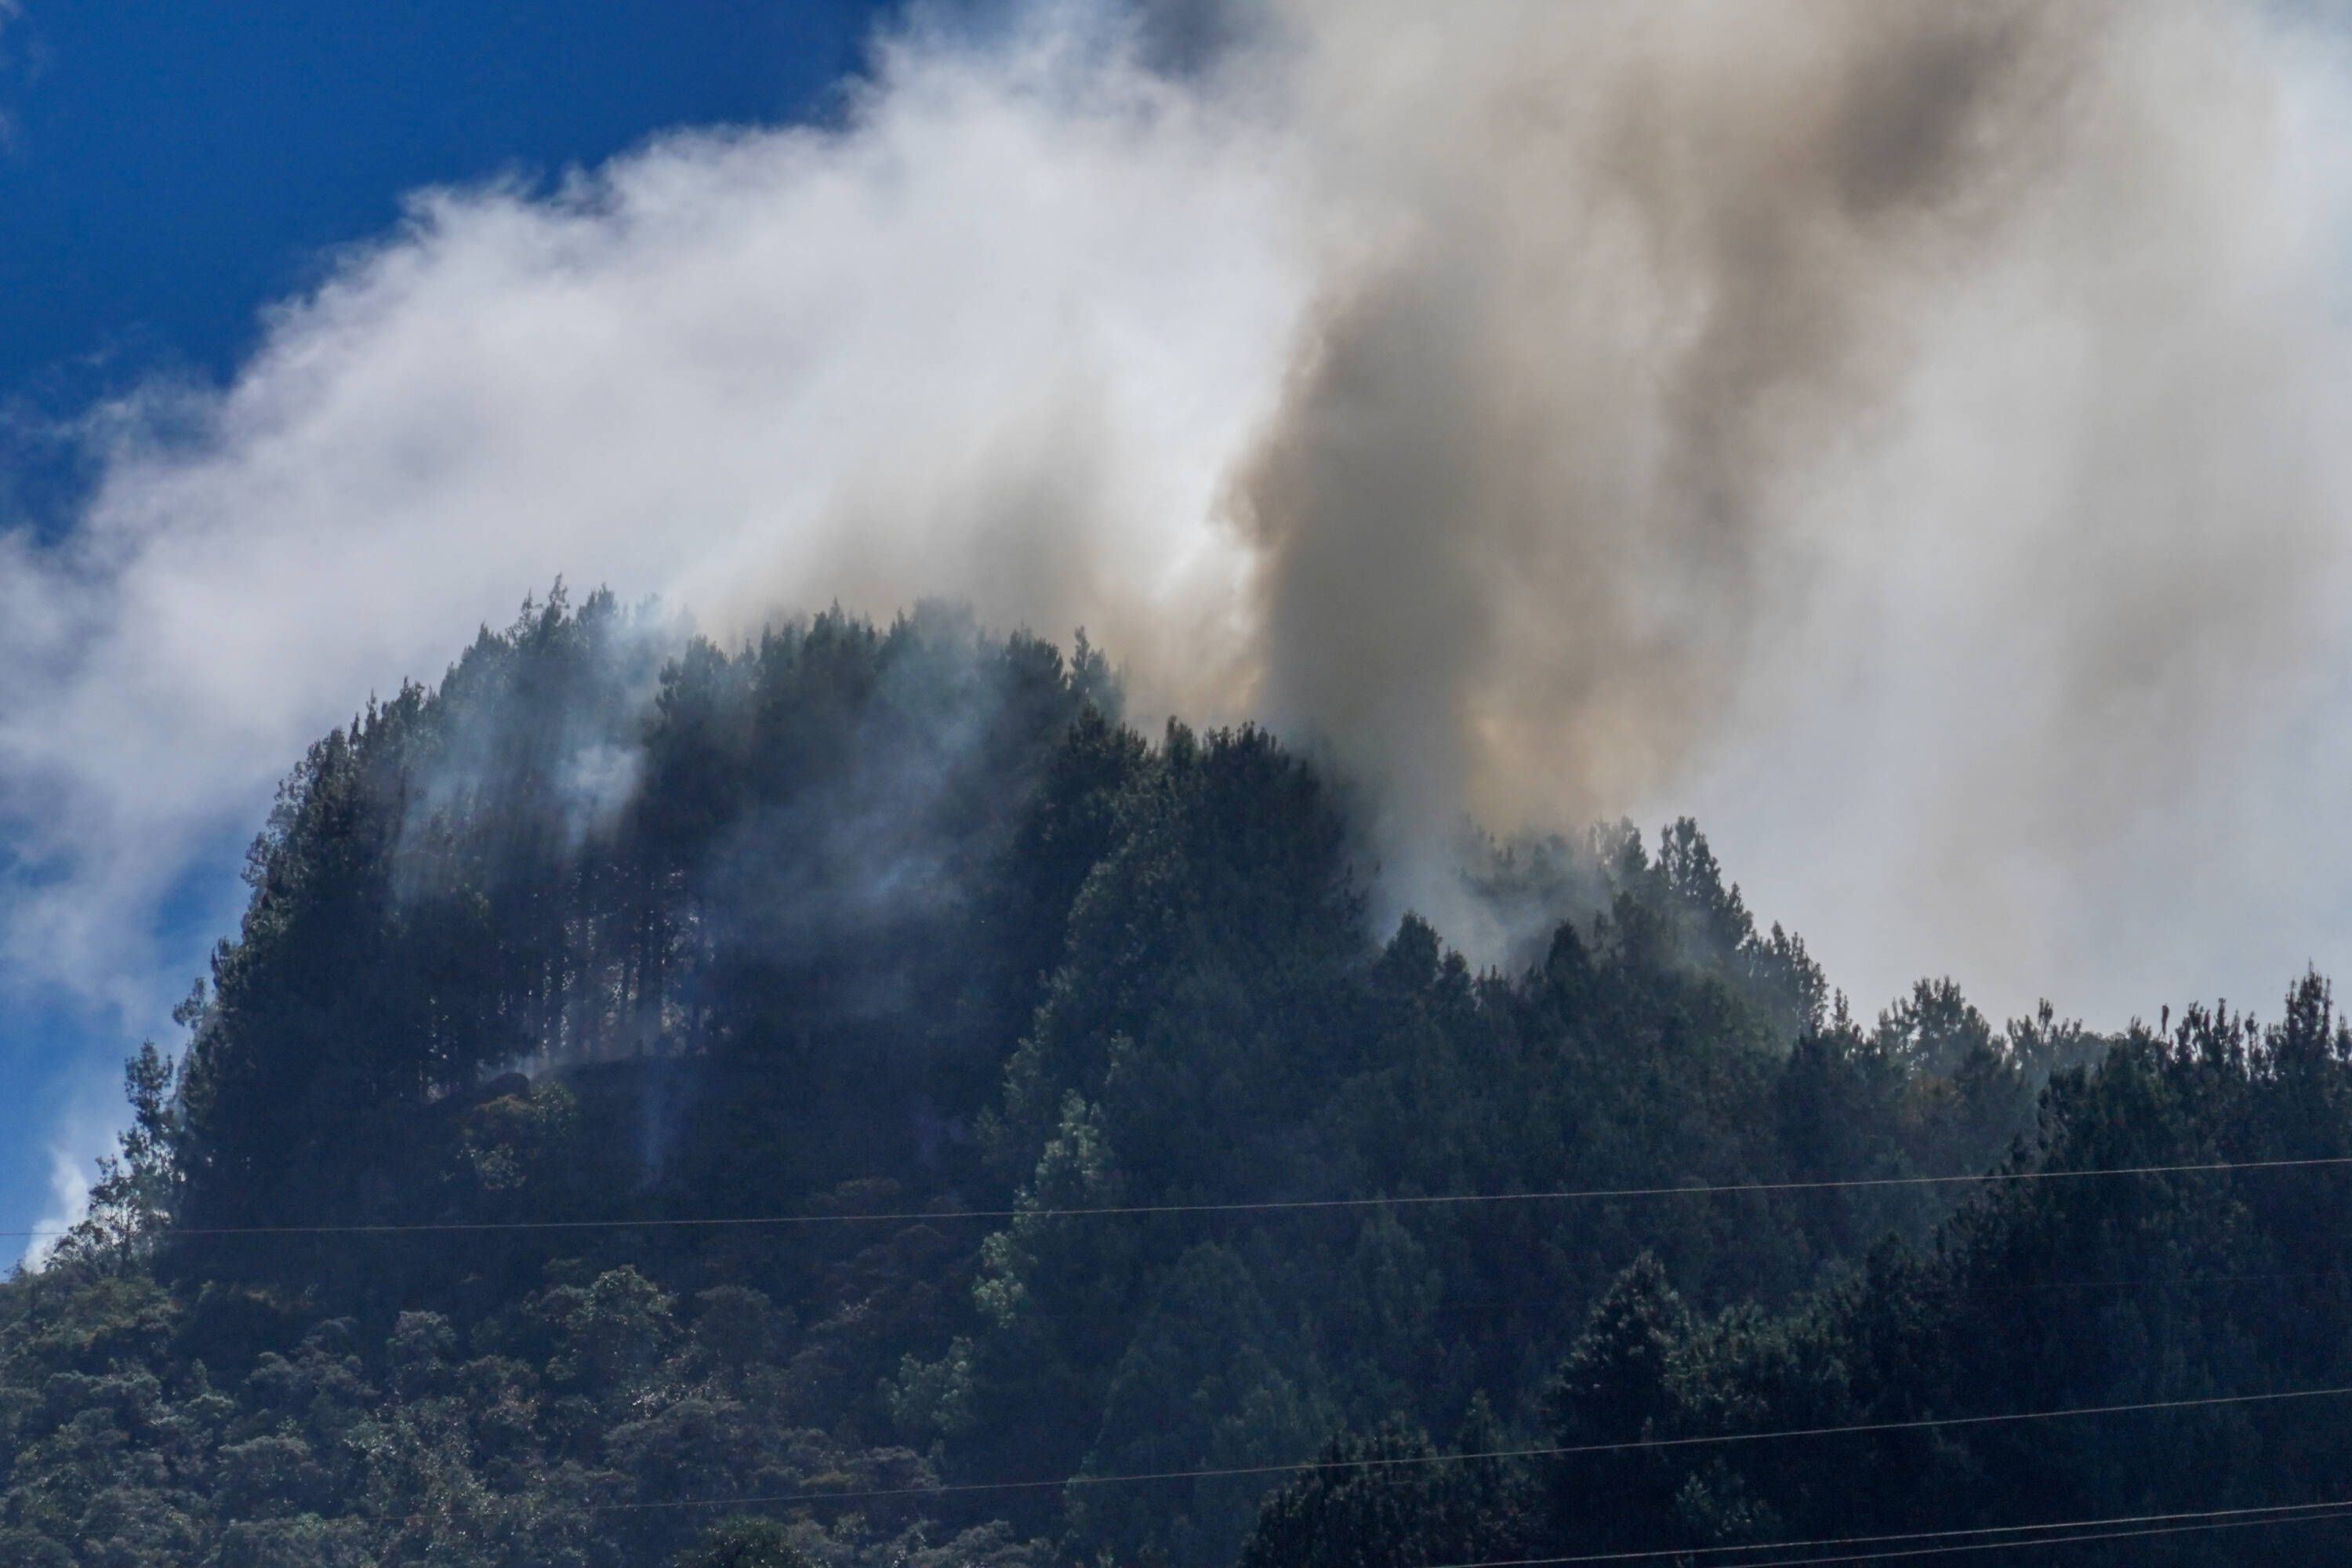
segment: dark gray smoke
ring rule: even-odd
[[[2347,574],[2347,93],[2338,32],[2261,0],[1037,0],[1004,27],[894,33],[835,126],[679,132],[543,195],[501,184],[420,195],[402,226],[272,312],[263,345],[222,391],[154,387],[89,416],[101,481],[60,540],[0,533],[0,961],[142,1031],[158,1027],[205,942],[160,951],[156,910],[205,885],[228,922],[238,889],[216,848],[247,835],[287,763],[366,693],[435,676],[470,633],[553,573],[688,608],[730,647],[783,606],[891,614],[932,595],[968,601],[983,625],[1090,628],[1128,670],[1131,710],[1309,731],[1374,788],[1386,896],[1494,955],[1510,934],[1455,875],[1465,816],[1500,834],[1697,813],[1760,911],[1802,929],[1838,982],[1870,998],[1948,967],[1997,1010],[2047,994],[2105,1024],[2161,996],[2269,994],[2305,960],[2352,971],[2351,859],[2328,829],[2352,778],[2352,634],[2338,628]],[[629,784],[622,745],[583,753],[567,835],[600,821]],[[111,1032],[88,1100],[114,1104]]]
[[[1863,415],[1907,361],[1918,300],[1940,279],[1975,264],[2021,197],[2063,151],[2070,86],[2113,25],[2105,6],[1815,0],[1791,5],[1602,4],[1480,11],[1467,41],[1412,37],[1399,49],[1433,48],[1436,68],[1399,131],[1422,145],[1367,150],[1422,159],[1403,232],[1338,284],[1312,327],[1282,411],[1240,486],[1240,508],[1266,559],[1266,681],[1272,709],[1312,721],[1384,780],[1399,854],[1444,843],[1444,816],[1469,807],[1591,816],[1625,809],[1669,777],[1723,710],[1755,625],[1759,558],[1772,549],[1776,491],[1793,468]]]
[[[1761,677],[1856,574],[1896,593],[1885,568],[1935,519],[1946,590],[1976,598],[1972,642],[2029,650],[2017,713],[1965,715],[1998,775],[2073,751],[2036,804],[2058,816],[2111,821],[2147,787],[2137,753],[2171,726],[2224,734],[2281,661],[2250,595],[2270,598],[2274,626],[2309,614],[2295,582],[2336,559],[2332,497],[2294,472],[2216,473],[2276,409],[2276,387],[2232,406],[2207,376],[2280,350],[2242,298],[2277,256],[2228,254],[2271,223],[2293,144],[2286,89],[2253,11],[2227,4],[2087,0],[1583,0],[1576,5],[1293,7],[1294,80],[1320,155],[1328,270],[1279,410],[1236,479],[1232,508],[1262,562],[1263,701],[1279,721],[1311,727],[1381,787],[1391,891],[1481,938],[1446,854],[1455,819],[1565,826],[1685,799],[1801,681],[1818,692],[1846,672],[1813,666]],[[1990,411],[1917,407],[1919,394],[1988,343],[2024,353],[2053,336],[2102,357]],[[2059,472],[2027,475],[2006,516],[1950,519],[1954,458],[2025,471],[2043,455],[2001,440],[2019,412],[2077,441]],[[1975,847],[2024,826],[2063,857],[2048,826],[1990,820],[1980,809],[1957,820]],[[2062,647],[2035,647],[2044,610],[2073,623]],[[2274,363],[2294,386],[2320,361],[2307,349]],[[1831,657],[1866,662],[1882,651],[1848,638]],[[1940,813],[1911,825],[1913,846],[1942,835]],[[2137,386],[2152,345],[2177,363]],[[1955,325],[1990,309],[1989,340]]]

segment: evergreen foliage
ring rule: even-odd
[[[129,1064],[131,1124],[75,1232],[0,1289],[0,1560],[41,1564],[691,1565],[696,1568],[1151,1563],[1170,1568],[1393,1568],[1916,1531],[2352,1496],[2348,1412],[2326,1399],[1752,1443],[1745,1434],[2352,1384],[2352,1175],[2335,1166],[2074,1181],[2059,1172],[2352,1153],[2352,1042],[2311,976],[2275,1024],[2201,1009],[2108,1040],[2042,1012],[1997,1030],[1947,981],[1927,981],[1865,1027],[1790,933],[1759,928],[1695,825],[1484,847],[1465,882],[1537,936],[1522,962],[1476,971],[1417,916],[1375,929],[1367,865],[1339,787],[1262,730],[1133,731],[1106,662],[926,607],[885,627],[831,612],[728,650],[600,593],[573,607],[561,591],[469,647],[436,689],[404,688],[301,758],[249,858],[247,913],[181,1014],[186,1047]],[[2186,1535],[2115,1551],[2117,1561],[2233,1561],[2227,1540]],[[1807,1185],[2000,1169],[2057,1177],[1991,1185]],[[2325,1526],[2266,1534],[2266,1562],[2332,1559]],[[1426,1196],[1591,1192],[1614,1197],[1423,1205]]]

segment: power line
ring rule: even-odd
[[[2001,1172],[1965,1174],[1549,1190],[1529,1192],[1205,1203],[670,1218],[442,1222],[175,1227],[165,1234],[179,1238],[320,1235],[394,1235],[634,1229],[706,1229],[946,1221],[1191,1215],[1552,1202],[1608,1201],[1670,1197],[1752,1195],[2000,1183],[2059,1182],[2094,1178],[2252,1173],[2352,1166],[2352,1155],[2299,1159],[2160,1164],[2130,1167]],[[48,1238],[70,1235],[70,1227],[0,1231],[10,1238]]]
[[[2316,1502],[2103,1517],[2020,1524],[1717,1545],[1505,1559],[1430,1565],[1426,1568],[1578,1568],[1581,1565],[1639,1563],[1664,1559],[1685,1560],[1843,1546],[1875,1546],[1935,1542],[1958,1543],[1919,1548],[1921,1552],[1994,1550],[2008,1546],[2064,1544],[2072,1541],[2110,1539],[2115,1535],[2068,1533],[2121,1527],[2156,1526],[2159,1529],[2117,1531],[2115,1534],[2137,1534],[2352,1517],[2352,1500],[2326,1500]],[[1726,1563],[1723,1568],[1762,1568],[1758,1563]],[[1991,1536],[2011,1536],[2024,1539],[1988,1542]]]
[[[2063,1408],[2055,1410],[1965,1416],[1930,1417],[1736,1434],[1718,1434],[1449,1454],[1414,1455],[1041,1479],[816,1491],[751,1497],[592,1505],[600,1511],[637,1510],[849,1501],[897,1497],[932,1496],[1256,1477],[1708,1447],[1790,1439],[2018,1424],[2036,1421],[2352,1396],[2352,1385],[2315,1389]]]
[[[2048,1547],[2107,1541],[2306,1522],[2323,1522],[2352,1517],[2352,1503],[2312,1506],[2312,1510],[2294,1517],[2251,1518],[2042,1536],[2000,1542],[1967,1542],[1880,1551],[1799,1557],[1757,1558],[1741,1564],[1738,1568],[1799,1568],[1802,1565],[1842,1563],[1997,1551],[2030,1547]]]
[[[2352,1503],[2312,1506],[2313,1510],[2293,1517],[2250,1518],[2030,1537],[2008,1541],[1966,1542],[1799,1557],[1752,1558],[1738,1568],[1800,1568],[1803,1565],[1858,1563],[2070,1544],[2225,1530],[2352,1519]]]

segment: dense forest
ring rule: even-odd
[[[2338,1562],[2352,1447],[2352,1039],[2309,974],[2273,1021],[2198,1006],[2102,1037],[2050,1011],[1995,1028],[1948,982],[1927,981],[1864,1024],[1788,932],[1759,928],[1694,825],[1478,846],[1463,874],[1528,933],[1509,963],[1474,969],[1420,918],[1374,926],[1377,868],[1338,781],[1261,730],[1130,729],[1106,659],[926,607],[885,627],[832,612],[725,649],[598,594],[573,607],[560,592],[469,647],[436,689],[406,688],[309,749],[250,851],[247,912],[177,1016],[186,1036],[130,1061],[131,1124],[79,1227],[0,1288],[0,1562],[46,1567],[1050,1568],[1424,1568],[1513,1562]],[[2083,1521],[2067,1545],[2005,1527]]]

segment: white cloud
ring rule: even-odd
[[[49,1147],[49,1194],[47,1206],[31,1226],[33,1233],[22,1253],[20,1262],[27,1268],[38,1268],[54,1250],[61,1232],[79,1220],[86,1211],[91,1185],[86,1155],[78,1142],[60,1141]]]
[[[772,610],[841,602],[882,615],[934,592],[1055,636],[1080,623],[1134,670],[1142,707],[1363,729],[1357,761],[1390,785],[1536,820],[1701,806],[1758,909],[1791,919],[1865,1002],[1943,967],[2009,1007],[2042,992],[2103,1015],[2219,989],[2266,998],[2304,959],[2347,956],[2352,851],[2326,826],[2352,777],[2352,659],[2330,610],[2344,584],[2347,477],[2333,452],[2347,390],[2338,81],[2221,0],[1970,9],[2068,21],[2058,77],[2026,79],[2047,122],[1983,165],[1998,201],[1926,199],[1917,227],[1769,227],[1780,179],[1817,202],[1833,144],[1798,134],[1837,87],[1869,142],[1871,69],[1936,62],[1878,0],[1498,4],[1465,12],[1293,0],[1249,52],[1177,81],[1136,68],[1097,12],[1043,7],[1002,39],[898,38],[844,129],[679,133],[545,195],[496,186],[421,194],[406,224],[277,312],[263,348],[221,395],[158,387],[90,416],[107,444],[103,484],[64,545],[0,537],[0,825],[22,863],[0,919],[6,963],[148,1024],[184,988],[149,940],[159,902],[197,859],[252,826],[302,744],[404,677],[433,679],[474,630],[554,577],[668,596],[730,636]],[[1693,564],[1688,399],[1748,362],[1705,359],[1792,297],[1851,313],[1850,328],[1722,426],[1771,458],[1744,490],[1751,577],[1731,598]],[[1247,532],[1229,514],[1366,435],[1381,462],[1316,493],[1387,500],[1437,475],[1380,535],[1350,510]],[[1448,663],[1419,688],[1345,691],[1313,663],[1349,638],[1405,672],[1449,641]],[[1743,245],[1796,244],[1852,289],[1758,287]],[[1401,584],[1296,618],[1298,561]],[[1668,116],[1644,188],[1619,156]],[[1335,389],[1332,353],[1353,341],[1368,385]]]
[[[1064,636],[1080,621],[1147,669],[1213,670],[1236,654],[1234,552],[1210,521],[1222,466],[1272,396],[1298,300],[1299,272],[1284,259],[1280,168],[1190,97],[1124,65],[1103,36],[1051,25],[990,48],[916,36],[895,44],[848,130],[680,133],[544,196],[498,187],[421,194],[405,226],[278,313],[264,346],[222,396],[161,388],[97,416],[113,445],[102,487],[65,547],[0,539],[0,662],[11,674],[0,726],[0,799],[28,859],[71,869],[61,881],[16,889],[5,933],[12,960],[143,1016],[185,984],[152,979],[136,933],[194,845],[257,814],[305,742],[404,678],[434,679],[481,620],[499,623],[552,576],[673,598],[724,635],[774,611],[842,603],[885,616],[920,594],[961,595],[986,619]]]

